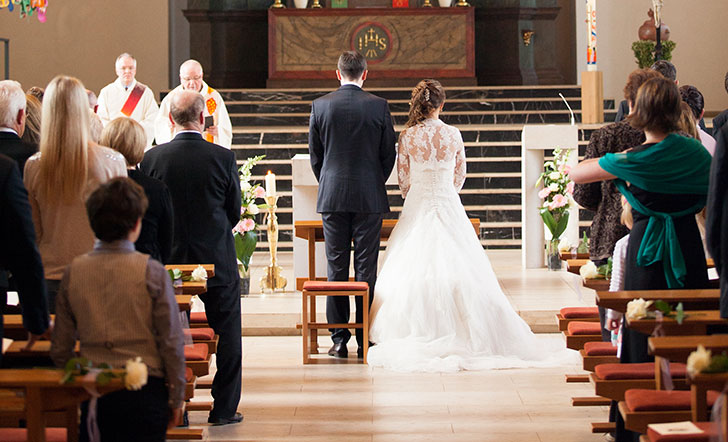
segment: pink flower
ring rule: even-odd
[[[564,195],[558,194],[553,197],[553,202],[549,205],[549,209],[553,210],[554,209],[563,207],[567,205],[568,203],[568,197],[567,199]]]
[[[264,188],[262,187],[256,187],[256,188],[254,191],[254,197],[257,198],[263,198],[266,196],[266,192]]]
[[[572,181],[571,181],[567,184],[566,188],[566,192],[568,195],[572,195],[574,191],[575,183]]]
[[[571,167],[569,165],[565,164],[561,164],[558,169],[562,174],[567,175],[570,171]]]
[[[548,187],[545,187],[538,193],[538,197],[542,199],[547,197],[550,193],[551,192],[549,188]]]
[[[255,223],[252,219],[248,218],[245,218],[237,223],[235,227],[233,228],[233,232],[241,234],[243,234],[248,231],[253,230],[255,227]]]

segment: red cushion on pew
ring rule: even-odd
[[[16,428],[0,428],[0,441],[7,442],[26,442],[28,439],[26,429]],[[65,428],[46,428],[46,438],[47,442],[66,442],[67,440]]]
[[[630,389],[625,392],[625,401],[628,408],[633,412],[648,411],[683,411],[691,409],[691,391],[675,390],[671,391],[638,389]],[[708,391],[707,397],[708,407],[712,407],[713,403],[718,399],[720,393],[713,391]]]
[[[206,314],[205,312],[191,312],[190,315],[190,323],[208,323],[207,319]]]
[[[654,363],[649,362],[647,363],[633,363],[623,364],[619,363],[611,364],[600,364],[595,367],[595,373],[601,380],[621,380],[644,379],[654,379],[655,375],[655,370]],[[686,376],[686,365],[681,363],[670,363],[670,371],[673,378],[682,378]]]
[[[305,281],[302,289],[309,291],[349,291],[368,290],[368,282],[350,281]]]
[[[189,367],[185,367],[185,381],[187,382],[191,382],[194,378],[195,377],[193,372]]]
[[[210,340],[214,339],[215,334],[213,328],[194,328],[190,329],[183,329],[185,335],[190,337],[194,340]]]
[[[712,437],[718,437],[719,433],[717,424],[713,422],[693,422],[696,426],[706,433],[699,435],[660,435],[655,431],[648,427],[647,435],[650,442],[709,442]]]
[[[562,317],[566,319],[587,318],[598,317],[598,307],[566,307],[559,310]]]
[[[617,347],[613,346],[611,342],[593,341],[595,342],[588,342],[584,344],[584,349],[587,356],[617,356]]]
[[[185,360],[192,361],[202,361],[207,359],[208,353],[208,345],[202,343],[198,343],[200,344],[186,345],[184,347],[184,352]]]
[[[600,323],[596,322],[589,322],[573,321],[568,324],[567,330],[570,335],[601,335],[601,328]]]

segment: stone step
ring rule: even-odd
[[[581,91],[579,86],[571,85],[557,85],[535,86],[523,86],[475,87],[445,87],[447,99],[462,99],[466,98],[481,99],[508,98],[559,98],[559,93],[568,98],[580,98]],[[332,91],[332,89],[217,89],[226,102],[231,101],[311,101]],[[371,88],[364,86],[366,91],[389,100],[410,100],[412,88]],[[162,92],[161,97],[165,96],[167,92]]]
[[[519,111],[504,110],[500,111],[472,111],[442,112],[439,117],[444,123],[452,125],[513,124],[554,124],[558,123],[565,124],[570,121],[570,113],[566,110]],[[297,113],[264,113],[230,114],[233,126],[308,126],[310,114],[309,112],[299,112]],[[408,119],[407,112],[392,112],[392,117],[395,125],[404,125]],[[605,112],[605,120],[614,120],[616,112]],[[576,123],[581,121],[581,110],[574,111]]]
[[[537,111],[556,110],[569,111],[566,105],[559,96],[558,98],[506,98],[484,99],[475,98],[461,99],[446,99],[444,112],[481,111]],[[295,100],[289,101],[281,100],[279,101],[230,101],[225,103],[228,113],[232,114],[269,113],[283,114],[292,113],[310,113],[312,101],[301,101]],[[390,112],[408,112],[410,99],[396,99],[388,101]],[[581,98],[571,98],[566,101],[574,111],[582,109]],[[615,100],[604,100],[604,108],[608,111],[615,111]]]

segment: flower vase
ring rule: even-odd
[[[239,262],[238,267],[238,271],[240,278],[240,293],[241,297],[249,295],[250,289],[250,263],[247,271],[243,264]]]
[[[562,269],[562,261],[559,254],[559,239],[552,239],[547,242],[546,251],[547,266],[549,270],[553,271],[557,271]]]

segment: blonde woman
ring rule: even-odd
[[[153,258],[163,263],[168,263],[171,255],[173,238],[173,211],[170,193],[166,185],[161,181],[146,175],[137,169],[136,165],[142,161],[147,140],[146,133],[141,124],[131,118],[125,117],[120,117],[111,121],[101,132],[100,144],[108,146],[122,154],[126,161],[128,176],[143,188],[148,200],[149,205],[142,220],[142,229],[139,237],[135,243],[136,250],[149,255]]]
[[[29,158],[25,165],[24,182],[28,191],[36,234],[48,285],[50,311],[55,312],[55,298],[65,267],[77,256],[88,252],[93,248],[94,236],[88,221],[84,204],[87,196],[101,184],[116,176],[126,176],[126,166],[122,155],[106,147],[100,146],[89,140],[89,124],[88,101],[84,86],[78,79],[66,76],[57,76],[47,85],[42,103],[40,152]]]

